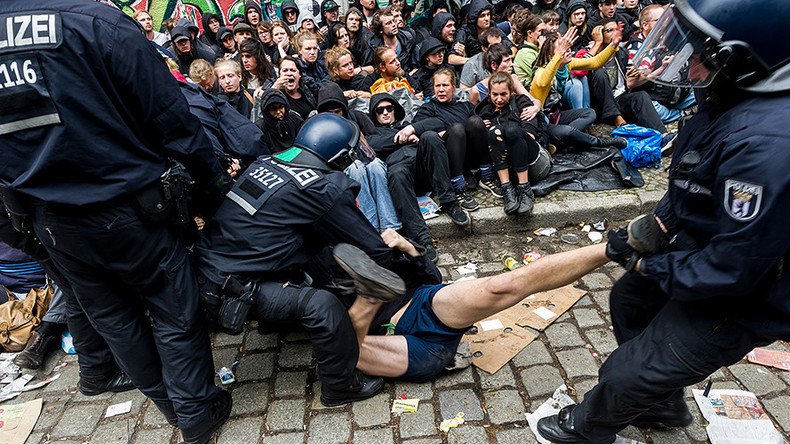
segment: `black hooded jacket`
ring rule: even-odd
[[[221,42],[217,38],[217,33],[212,32],[209,26],[209,22],[212,18],[216,18],[219,22],[222,27],[223,23],[222,17],[216,14],[210,13],[202,14],[201,21],[203,28],[203,32],[198,39],[203,43],[211,48],[215,53],[219,50],[221,46]]]
[[[434,37],[430,37],[421,43],[420,48],[419,61],[420,65],[418,70],[411,74],[412,79],[410,83],[417,93],[422,92],[426,98],[433,96],[433,90],[432,77],[437,70],[443,67],[451,67],[444,63],[438,67],[432,68],[428,66],[427,55],[438,48],[444,47],[443,43]]]
[[[380,93],[372,96],[370,101],[369,110],[369,115],[377,130],[376,134],[367,137],[369,144],[379,158],[386,161],[387,157],[405,145],[397,144],[394,140],[394,135],[407,125],[404,121],[405,115],[405,111],[401,105],[388,93]],[[393,103],[395,111],[395,122],[390,125],[381,125],[377,123],[375,109],[383,99]]]
[[[247,21],[247,11],[250,9],[254,9],[258,12],[261,21],[264,21],[264,16],[261,8],[259,4],[253,0],[246,0],[244,7],[244,12],[243,21],[251,26],[255,27]],[[257,39],[257,36],[254,32],[254,38]]]
[[[435,98],[433,98],[421,105],[414,117],[412,124],[419,136],[426,131],[442,131],[457,123],[465,125],[468,119],[474,112],[474,107],[470,102],[454,99],[448,103],[441,103]]]
[[[399,43],[402,51],[397,55],[401,65],[401,68],[405,71],[410,71],[413,67],[412,59],[411,59],[413,47],[413,39],[411,40],[407,37],[405,33],[398,32],[395,36]],[[367,66],[372,65],[372,60],[375,49],[381,46],[385,46],[383,40],[380,36],[374,36],[369,40],[370,54],[370,60],[360,64],[360,66]]]
[[[501,110],[496,111],[494,105],[491,101],[489,96],[475,107],[475,114],[485,120],[489,120],[494,124],[514,123],[519,125],[524,131],[534,136],[539,143],[544,144],[548,141],[547,127],[545,124],[545,118],[543,114],[539,112],[536,116],[529,120],[525,121],[521,120],[520,115],[523,110],[533,105],[532,101],[526,95],[518,94],[512,94],[508,105]]]
[[[263,116],[254,123],[263,131],[264,139],[273,152],[279,152],[292,147],[296,136],[304,121],[298,113],[290,109],[286,95],[281,91],[274,88],[269,88],[263,95],[261,108]],[[267,112],[267,108],[275,104],[280,104],[285,106],[286,112],[283,120],[278,120],[273,117]]]
[[[321,86],[318,96],[318,104],[317,108],[318,112],[325,112],[332,109],[341,108],[343,111],[343,116],[352,122],[356,123],[363,135],[368,136],[375,133],[376,129],[370,118],[364,113],[358,110],[349,110],[347,101],[340,86],[333,82],[328,82]]]
[[[465,47],[466,57],[471,57],[481,52],[482,50],[479,42],[476,21],[479,16],[483,11],[488,10],[492,11],[493,7],[488,0],[472,0],[469,6],[467,18],[467,24],[460,28],[457,33],[456,41],[462,43]],[[492,18],[489,26],[495,26]]]
[[[171,40],[173,43],[173,54],[175,54],[175,60],[179,67],[179,71],[187,77],[189,74],[189,67],[191,63],[197,59],[202,59],[213,65],[216,58],[213,51],[208,50],[206,46],[202,44],[198,45],[196,41],[191,39],[190,31],[186,27],[178,26],[171,31]],[[181,53],[177,48],[174,40],[180,36],[184,36],[190,39],[192,43],[192,47],[189,53]]]

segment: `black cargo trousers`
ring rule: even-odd
[[[177,231],[172,226],[145,224],[129,202],[78,207],[45,204],[35,204],[32,223],[35,232],[48,251],[57,268],[69,283],[78,303],[95,329],[108,344],[121,369],[127,373],[137,388],[147,396],[168,416],[177,415],[179,428],[184,429],[198,425],[209,412],[205,409],[220,390],[215,386],[212,355],[208,335],[199,315],[197,284],[187,256],[187,251]]]

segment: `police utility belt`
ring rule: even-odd
[[[185,227],[193,226],[188,208],[193,188],[194,182],[184,166],[177,162],[172,162],[172,166],[161,175],[159,181],[144,189],[132,198],[131,202],[142,221],[146,223],[157,224],[165,223]],[[38,206],[50,208],[56,211],[72,212],[76,211],[83,214],[92,207],[106,207],[117,204],[124,203],[120,200],[107,202],[86,206],[55,205],[45,202],[28,199],[11,189],[9,184],[5,182],[0,182],[0,199],[3,203],[14,228],[23,233],[32,233],[30,219],[33,207]]]

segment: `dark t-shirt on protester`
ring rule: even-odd
[[[305,120],[309,117],[311,112],[315,110],[315,106],[303,95],[299,99],[295,99],[287,95],[287,100],[288,100],[290,109],[295,111]]]

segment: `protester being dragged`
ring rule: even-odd
[[[194,60],[203,59],[209,63],[213,63],[215,59],[215,54],[204,49],[197,47],[188,29],[184,27],[178,26],[172,30],[171,36],[174,48],[175,61],[178,64],[179,70],[183,75],[189,75],[189,67]]]
[[[504,210],[506,214],[531,215],[534,205],[534,197],[529,180],[529,166],[537,160],[541,148],[536,139],[546,141],[544,117],[540,112],[540,107],[535,105],[531,97],[516,93],[515,86],[517,82],[509,72],[497,71],[488,79],[489,92],[486,98],[475,109],[476,114],[482,118],[488,130],[488,141],[490,153],[504,199]],[[510,183],[510,169],[515,172],[518,181],[516,185]]]
[[[216,75],[218,79],[220,87],[222,91],[218,96],[226,100],[241,114],[248,119],[250,119],[254,102],[253,93],[254,91],[244,88],[242,84],[242,68],[238,62],[231,60],[218,60],[214,66]]]
[[[287,98],[290,109],[295,111],[305,120],[315,113],[317,102],[316,104],[317,89],[315,92],[306,85],[299,70],[297,60],[291,56],[286,56],[281,59],[279,69],[279,76],[272,86],[283,91]]]
[[[352,54],[348,49],[336,46],[327,50],[325,58],[326,65],[333,82],[339,85],[343,91],[344,95],[347,99],[358,98],[371,98],[370,88],[371,82],[368,75],[358,73],[358,69],[354,66]]]
[[[300,115],[295,111],[291,110],[285,93],[276,88],[269,88],[264,93],[261,102],[262,115],[255,123],[263,132],[265,141],[274,154],[292,147],[296,136],[304,121]]]

